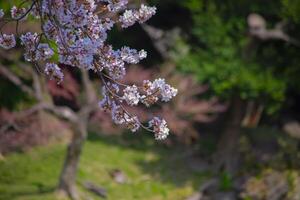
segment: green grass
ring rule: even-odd
[[[108,199],[113,200],[131,200],[135,199],[142,200],[181,200],[193,193],[208,176],[209,173],[195,170],[187,164],[191,157],[187,155],[187,150],[182,147],[176,147],[168,148],[155,142],[153,139],[146,136],[128,134],[122,137],[98,137],[92,134],[89,138],[85,145],[78,173],[77,184],[82,196],[100,200],[100,198],[86,190],[81,185],[86,181],[90,181],[106,189],[108,193]],[[54,192],[65,153],[65,145],[59,144],[35,148],[26,153],[17,153],[11,154],[0,162],[0,200],[47,200],[58,199]],[[122,170],[128,178],[128,182],[124,184],[116,184],[108,173],[115,168]]]

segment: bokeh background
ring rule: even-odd
[[[145,120],[153,114],[158,114],[168,121],[171,132],[170,138],[162,142],[155,141],[152,134],[145,132],[131,133],[112,123],[109,115],[97,109],[91,114],[88,126],[88,137],[83,149],[77,176],[77,185],[83,199],[102,199],[101,195],[113,200],[236,200],[300,200],[300,105],[300,0],[161,0],[135,1],[131,0],[129,5],[133,8],[142,3],[158,6],[157,14],[144,25],[137,24],[127,30],[123,30],[117,26],[110,32],[109,40],[116,48],[126,45],[138,49],[145,49],[148,53],[148,58],[137,66],[130,66],[124,83],[139,83],[143,80],[164,77],[179,90],[178,96],[170,103],[158,105],[151,109],[137,108],[133,110]],[[40,90],[42,97],[58,106],[66,106],[76,112],[86,104],[83,74],[74,68],[66,66],[61,66],[65,74],[65,79],[61,86],[49,80],[37,69],[24,61],[22,47],[18,47],[8,51],[0,50],[0,200],[39,200],[66,199],[56,194],[56,188],[66,152],[66,148],[75,129],[66,121],[46,111],[36,111],[37,99],[25,91],[29,89],[33,91]],[[39,25],[35,20],[20,24],[20,32],[30,31],[39,31]],[[101,85],[99,79],[91,73],[89,76],[92,90],[101,98]],[[21,1],[3,1],[0,5],[8,15],[11,5],[18,5]],[[14,23],[3,27],[3,32],[13,32],[15,28]],[[89,189],[91,184],[100,190],[100,195]]]

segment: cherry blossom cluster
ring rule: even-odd
[[[0,38],[0,46],[5,49],[10,49],[14,47],[15,47],[16,43],[16,42],[15,38],[13,34],[2,34]]]
[[[154,7],[150,7],[143,5],[140,6],[142,7],[138,10],[126,10],[120,18],[119,20],[122,24],[122,27],[125,28],[131,26],[137,22],[142,23],[143,23],[152,17],[156,12],[156,8]]]
[[[53,79],[57,81],[57,83],[61,83],[63,81],[64,75],[60,68],[59,68],[57,64],[53,63],[46,63],[45,70],[44,70],[46,75],[47,75]]]
[[[168,129],[166,121],[163,119],[157,118],[159,117],[155,117],[149,122],[149,126],[154,128],[153,129],[153,130],[155,134],[155,139],[160,140],[166,139],[169,133],[169,129]]]
[[[12,19],[18,20],[19,18],[23,18],[19,20],[25,20],[27,17],[27,15],[24,15],[26,14],[27,10],[26,8],[18,8],[15,6],[14,5],[11,9],[11,15]],[[22,17],[23,15],[25,16],[23,17]]]
[[[109,11],[113,12],[117,12],[123,9],[125,9],[128,3],[128,0],[121,0],[117,1],[113,0],[100,0],[97,2],[103,2],[107,3],[107,7]]]
[[[128,64],[136,64],[147,57],[147,53],[144,49],[139,51],[126,46],[119,49],[114,49],[111,45],[107,43],[107,33],[115,26],[119,26],[123,28],[127,28],[137,23],[144,23],[156,13],[156,8],[142,4],[139,9],[127,9],[128,5],[128,0],[31,0],[27,7],[13,6],[10,13],[10,20],[19,22],[25,20],[30,14],[41,22],[41,33],[36,33],[28,32],[21,35],[19,39],[25,50],[24,59],[35,64],[35,66],[43,66],[44,73],[59,83],[63,82],[64,75],[58,64],[55,64],[53,55],[58,54],[58,63],[70,66],[81,68],[95,72],[99,77],[103,84],[102,94],[103,98],[98,104],[103,110],[111,113],[112,119],[115,123],[124,125],[134,133],[141,127],[153,132],[157,140],[165,139],[168,135],[169,131],[165,120],[155,117],[151,120],[148,125],[144,125],[140,122],[138,117],[132,114],[126,110],[126,106],[136,106],[142,104],[148,107],[156,103],[160,100],[164,102],[170,101],[177,94],[177,90],[166,83],[164,79],[157,79],[152,82],[146,79],[141,86],[131,85],[126,85],[121,82],[126,74],[126,68]],[[16,39],[14,34],[5,34],[0,31],[0,46],[5,49],[9,49],[16,46]],[[0,13],[0,23],[6,25],[9,21],[1,8]],[[16,34],[19,35],[17,22]]]

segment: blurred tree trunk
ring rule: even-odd
[[[69,145],[67,149],[67,152],[62,171],[60,177],[58,187],[58,191],[68,195],[71,199],[76,200],[80,199],[76,187],[76,179],[77,171],[83,146],[86,140],[88,132],[88,121],[91,114],[95,109],[97,105],[96,103],[97,96],[90,79],[87,70],[81,70],[82,80],[85,94],[85,98],[81,110],[77,113],[77,117],[75,121],[71,124],[73,128],[73,136]]]
[[[84,122],[78,122],[78,124],[74,125],[73,135],[70,143],[67,149],[67,152],[62,171],[60,176],[58,188],[58,191],[68,195],[71,199],[76,200],[80,199],[76,189],[76,176],[80,158],[83,146],[87,136],[87,124]]]
[[[218,144],[216,155],[215,160],[216,158],[216,169],[219,171],[224,171],[234,175],[237,170],[238,164],[238,142],[239,142],[241,122],[243,118],[244,108],[244,103],[241,99],[237,96],[232,99],[230,107],[227,114],[226,121],[223,132]]]

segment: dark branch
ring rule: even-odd
[[[12,72],[2,65],[0,63],[0,74],[9,80],[14,84],[19,87],[22,91],[28,94],[28,95],[36,97],[36,96],[34,92],[30,87],[23,83],[23,81],[17,76]]]

